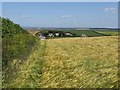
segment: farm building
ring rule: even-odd
[[[81,37],[88,37],[84,34],[82,34]]]
[[[46,38],[46,37],[42,35],[39,36],[41,40],[47,39]]]
[[[49,38],[50,37],[54,37],[54,34],[52,33],[48,33]]]
[[[56,37],[72,37],[76,35],[70,32],[56,31],[49,31],[44,33],[40,32],[36,33],[35,35],[43,39],[45,39],[46,36],[46,38],[50,38],[53,37],[51,38]]]
[[[68,32],[64,33],[67,35],[65,36],[73,36],[73,34]]]
[[[40,32],[39,32],[34,35],[38,36],[41,40],[43,40],[47,38]]]

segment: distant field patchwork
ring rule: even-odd
[[[58,30],[28,30],[28,32],[33,34],[34,36],[35,34],[35,33],[39,32],[43,33],[47,33],[49,31],[56,31],[69,32],[75,34],[75,37],[79,37],[83,34],[84,34],[89,37],[93,37],[102,36],[117,36],[118,35],[118,31],[116,30],[73,30],[75,29],[71,30],[63,30],[65,29],[61,30],[57,29]]]

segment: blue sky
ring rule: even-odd
[[[3,3],[2,4],[2,16],[10,19],[16,23],[22,25],[20,26],[35,27],[110,27],[108,28],[114,27],[118,27],[118,11],[117,13],[118,3],[116,2],[78,2],[33,2],[15,2],[5,2]]]

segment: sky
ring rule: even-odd
[[[119,0],[0,0],[3,2],[119,2]]]
[[[116,2],[3,2],[2,5],[2,17],[8,18],[14,22],[24,27],[84,27],[101,28],[117,28],[118,26],[118,3]]]

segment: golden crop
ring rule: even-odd
[[[56,88],[66,88],[64,87],[70,88],[74,88],[72,87],[79,88],[99,88],[101,87],[105,88],[116,87],[118,78],[117,74],[118,66],[117,68],[118,62],[118,38],[117,36],[115,37],[96,37],[76,38],[71,38],[55,39],[51,39],[47,40],[47,45],[45,59],[45,63],[42,80],[43,80],[42,83],[43,87]]]
[[[18,87],[23,88],[27,87],[34,88],[34,87],[39,88],[114,88],[112,87],[117,88],[117,84],[118,78],[117,74],[118,70],[118,37],[116,36],[111,36],[107,37],[95,37],[75,38],[70,38],[50,39],[40,41],[40,43],[36,45],[35,49],[27,59],[19,68],[19,72],[17,73],[17,77],[12,80],[11,84],[4,86],[7,87]],[[13,64],[16,64],[16,60],[13,60]]]

